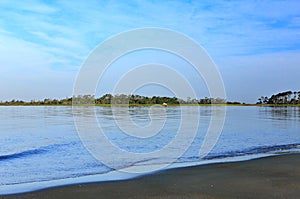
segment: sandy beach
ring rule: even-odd
[[[4,196],[0,198],[7,199],[22,199],[45,198],[54,199],[83,198],[87,199],[106,198],[197,198],[293,198],[299,198],[300,194],[300,154],[289,154],[284,155],[269,157],[241,162],[206,165],[175,169],[167,170],[151,175],[144,176],[134,179],[121,181],[83,184],[74,185],[52,188],[29,193]]]

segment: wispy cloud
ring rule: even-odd
[[[37,69],[44,71],[44,77],[49,73],[61,72],[74,77],[74,73],[91,51],[100,43],[111,36],[132,28],[153,27],[169,28],[186,34],[206,48],[213,58],[221,60],[234,56],[246,57],[289,52],[300,52],[300,1],[292,0],[234,1],[221,1],[213,2],[208,0],[200,1],[146,1],[142,0],[128,1],[99,1],[95,0],[87,1],[49,1],[39,0],[15,1],[1,0],[0,5],[0,61],[1,71],[25,71],[34,73]],[[221,64],[220,68],[230,68],[230,66]]]

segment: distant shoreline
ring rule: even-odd
[[[74,105],[70,104],[32,104],[28,103],[30,104],[0,104],[0,106],[4,107],[7,106],[7,107],[12,106],[19,106],[19,107],[23,106],[27,107],[34,106],[38,106],[42,107],[45,106],[54,107],[81,106],[91,106],[108,107],[112,107],[110,106],[117,107],[117,106],[124,107],[140,107],[159,106],[164,106],[161,104],[118,104],[114,105],[108,104],[78,104]],[[271,104],[168,104],[167,106],[171,107],[178,106],[199,106],[203,107],[220,106],[247,106],[266,107],[299,107],[300,105],[300,104],[277,104],[279,105]]]
[[[113,106],[134,106],[151,106],[155,105],[172,106],[239,106],[300,106],[300,92],[285,91],[271,96],[270,98],[266,96],[262,96],[258,98],[258,102],[254,104],[241,102],[237,101],[229,101],[225,99],[218,97],[207,97],[199,99],[193,99],[189,97],[185,100],[177,97],[155,96],[151,97],[131,94],[130,95],[120,94],[114,95],[110,94],[106,94],[98,98],[93,95],[88,94],[84,95],[79,95],[71,97],[67,97],[63,99],[56,99],[46,98],[42,100],[33,100],[29,101],[17,100],[14,99],[10,101],[0,101],[0,106],[67,106],[71,106],[75,105],[82,106],[111,106],[113,103]]]

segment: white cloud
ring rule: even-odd
[[[64,71],[52,70],[51,66],[61,61],[69,61],[67,60],[58,60],[50,54],[40,49],[38,45],[18,39],[2,36],[0,34],[0,85],[4,85],[0,87],[1,100],[10,100],[14,98],[26,100],[35,99],[41,99],[45,97],[63,97],[70,96],[72,91],[72,85],[74,80],[75,74],[74,72],[69,72],[64,69]]]
[[[43,14],[47,14],[56,12],[57,10],[55,7],[48,5],[40,1],[34,0],[19,1],[11,2],[13,1],[2,0],[0,3],[0,5],[6,9],[14,9],[24,11],[33,12]]]
[[[38,47],[36,44],[24,41],[20,39],[3,36],[0,35],[0,57],[2,69],[0,70],[5,70],[10,71],[14,69],[15,70],[23,69],[27,67],[32,67],[29,70],[38,68],[38,66],[43,67],[48,66],[48,61],[51,56],[52,55],[48,55],[43,52],[39,51]]]
[[[257,55],[235,56],[224,58],[217,61],[225,82],[226,91],[231,100],[238,100],[253,103],[255,103],[258,97],[262,95],[270,95],[281,91],[292,90],[300,90],[300,86],[296,84],[299,75],[300,51],[294,51],[290,52],[280,52]]]
[[[280,62],[275,56],[279,56],[285,52],[298,49],[300,44],[299,22],[300,14],[300,2],[295,0],[285,1],[274,1],[268,0],[258,1],[220,1],[212,3],[211,1],[145,1],[141,0],[131,1],[88,1],[60,1],[48,3],[44,1],[33,0],[13,2],[2,0],[0,6],[0,69],[6,76],[11,73],[10,79],[19,79],[23,73],[30,74],[38,74],[42,77],[58,72],[60,75],[65,69],[67,75],[71,71],[78,70],[79,66],[93,49],[101,42],[113,35],[132,28],[153,27],[160,27],[172,29],[184,33],[197,41],[206,48],[213,58],[220,62],[220,67],[227,68],[226,63],[232,63],[240,77],[239,81],[243,82],[244,71],[240,71],[236,63],[244,63],[244,66],[258,71],[262,70],[257,59],[269,64]],[[300,62],[298,57],[292,56],[293,66]],[[284,67],[277,64],[278,71]],[[236,54],[235,60],[228,57]],[[296,68],[288,69],[294,72]],[[266,53],[270,55],[267,59]],[[255,72],[252,73],[256,79]],[[253,63],[253,59],[258,62]]]
[[[1,29],[0,27],[0,35],[1,33],[4,34],[11,34],[13,33],[4,29]]]

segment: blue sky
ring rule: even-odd
[[[0,0],[0,100],[22,99],[24,100],[49,98],[62,98],[72,95],[73,85],[80,66],[95,47],[108,38],[123,31],[136,28],[151,27],[157,27],[166,28],[178,31],[192,38],[205,48],[217,65],[222,75],[229,100],[235,100],[254,103],[260,95],[270,95],[279,91],[290,90],[300,90],[299,78],[300,70],[300,1],[295,0],[229,1],[94,1],[64,1],[34,0],[20,1]]]

